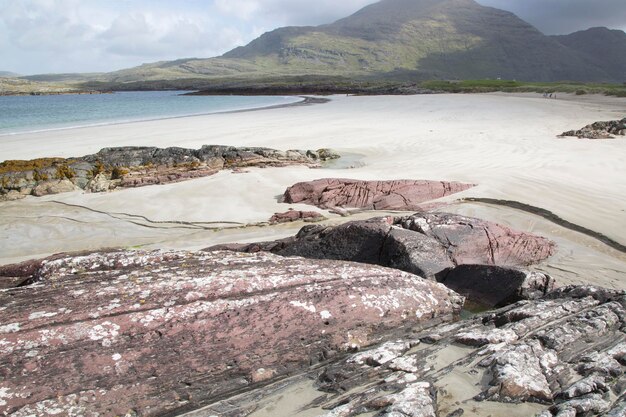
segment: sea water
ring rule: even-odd
[[[272,96],[187,96],[181,91],[159,91],[155,92],[118,92],[109,94],[19,96],[0,96],[0,136],[21,133],[142,121],[198,115],[259,108],[295,103],[303,99],[296,97]]]

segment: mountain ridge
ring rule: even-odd
[[[237,47],[221,56],[207,59],[195,58],[158,62],[104,74],[80,75],[80,80],[126,83],[165,80],[199,79],[216,81],[234,79],[250,82],[259,79],[302,76],[393,79],[399,75],[416,81],[432,79],[511,79],[540,82],[567,81],[620,83],[626,81],[626,53],[612,53],[602,44],[610,42],[612,50],[626,51],[626,32],[603,30],[582,31],[562,36],[548,36],[510,12],[480,5],[475,0],[382,0],[364,7],[350,16],[331,23],[317,26],[288,26],[267,32],[246,45]],[[33,76],[29,79],[53,80],[58,77]]]

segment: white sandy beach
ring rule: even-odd
[[[227,241],[250,241],[267,239],[294,234],[302,224],[218,231],[204,230],[214,222],[258,223],[266,221],[273,213],[299,207],[279,204],[276,198],[295,182],[326,177],[345,177],[361,179],[418,179],[453,180],[478,184],[476,188],[448,198],[473,197],[512,200],[548,210],[565,219],[626,245],[626,140],[593,141],[555,138],[559,133],[600,120],[612,120],[626,116],[626,100],[593,96],[580,98],[567,96],[552,101],[537,94],[515,95],[511,94],[352,97],[336,96],[327,104],[265,110],[6,136],[1,138],[0,160],[56,156],[67,157],[93,153],[106,146],[136,145],[198,147],[205,144],[270,147],[280,149],[316,149],[329,146],[341,153],[364,155],[353,169],[309,169],[301,167],[251,170],[243,175],[224,171],[211,177],[180,183],[99,194],[72,193],[0,204],[0,263],[8,263],[67,250],[94,249],[107,246],[200,248]],[[562,248],[549,272],[571,277],[572,282],[590,280],[626,289],[626,255],[590,238],[564,229],[540,218],[511,209],[475,204],[455,204],[450,209],[465,214],[473,214],[555,238]],[[153,221],[196,223],[200,224],[154,223],[132,216],[144,216]],[[597,277],[585,277],[597,271]]]

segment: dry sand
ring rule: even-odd
[[[336,96],[326,104],[184,118],[7,136],[1,138],[0,160],[56,156],[68,157],[92,153],[106,146],[138,145],[199,147],[204,144],[221,144],[237,146],[263,146],[281,149],[316,149],[328,146],[342,153],[362,155],[353,169],[309,169],[301,167],[251,170],[246,174],[222,172],[215,176],[176,184],[98,194],[74,193],[0,204],[0,263],[8,263],[61,251],[120,246],[199,248],[229,241],[251,241],[276,238],[295,233],[301,224],[273,227],[254,227],[217,231],[210,229],[217,226],[238,226],[266,221],[273,213],[303,206],[280,204],[277,199],[291,183],[325,177],[345,177],[361,179],[420,179],[453,180],[475,183],[480,186],[446,199],[451,202],[463,196],[517,201],[551,211],[562,218],[626,245],[626,140],[593,141],[555,138],[560,133],[595,121],[621,118],[626,115],[626,100],[592,96],[585,97],[563,96],[557,100],[544,99],[538,94],[487,94],[354,97]],[[450,210],[498,221],[555,238],[563,250],[545,268],[571,282],[590,281],[626,289],[626,255],[597,241],[519,210],[476,203],[453,204]]]

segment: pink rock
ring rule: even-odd
[[[451,288],[478,303],[495,306],[523,299],[540,297],[551,290],[555,284],[553,279],[543,274],[530,274],[526,271],[517,270],[543,261],[555,253],[557,245],[549,239],[509,228],[489,221],[446,213],[418,213],[409,216],[395,217],[381,217],[345,223],[339,226],[309,225],[303,227],[296,236],[271,242],[220,245],[209,249],[251,252],[267,251],[284,256],[298,256],[315,259],[331,259],[360,262],[395,268],[444,283]]]
[[[421,210],[420,203],[436,199],[466,190],[476,185],[453,182],[437,181],[407,180],[381,181],[366,181],[347,179],[321,179],[316,181],[298,183],[287,189],[284,195],[284,201],[291,204],[298,203],[310,204],[322,208],[344,207],[380,210]]]
[[[277,213],[270,218],[269,222],[273,224],[280,223],[286,223],[304,220],[305,221],[319,221],[325,218],[320,213],[309,211],[304,211],[290,210],[283,213]]]
[[[0,415],[123,415],[132,411],[141,416],[171,415],[197,408],[246,389],[297,373],[333,354],[378,343],[415,327],[428,327],[457,315],[464,299],[443,286],[397,270],[338,261],[285,258],[266,253],[156,251],[152,252],[123,251],[54,258],[42,261],[30,276],[38,284],[0,292],[0,394]],[[11,271],[23,275],[34,270],[35,263],[0,269],[0,277]]]

